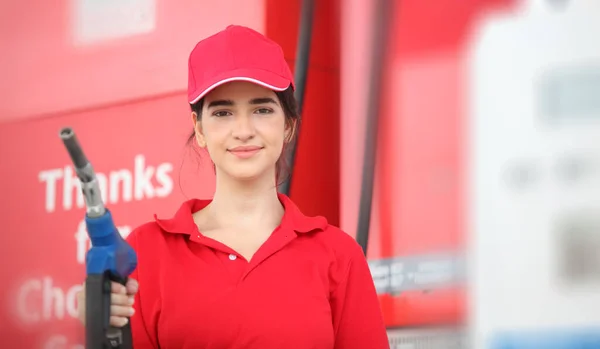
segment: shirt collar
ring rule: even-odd
[[[197,230],[192,214],[207,206],[212,200],[191,199],[184,202],[183,203],[172,218],[166,219],[159,219],[155,213],[154,217],[157,223],[165,232],[188,235]],[[294,230],[298,233],[308,233],[317,230],[324,230],[328,224],[326,219],[321,216],[312,217],[304,215],[291,199],[284,194],[278,193],[278,197],[285,210],[281,224],[281,228]]]

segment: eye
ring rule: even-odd
[[[273,113],[273,110],[269,108],[260,108],[256,110],[256,113],[259,114],[269,114]]]
[[[231,115],[231,113],[227,111],[222,110],[220,111],[216,111],[211,115],[218,117],[223,117]]]

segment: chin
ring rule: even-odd
[[[244,172],[240,173],[231,173],[230,176],[236,180],[239,181],[245,181],[243,182],[256,180],[259,178],[260,178],[260,174],[256,173],[249,173]]]
[[[266,172],[264,169],[254,168],[237,168],[231,170],[227,172],[230,177],[240,181],[251,181],[256,180],[260,178],[266,174]]]

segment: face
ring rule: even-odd
[[[279,100],[274,92],[270,90],[249,82],[230,82],[219,87],[209,93],[205,98],[200,122],[192,113],[197,142],[201,147],[206,148],[216,167],[217,175],[224,174],[239,180],[255,179],[262,176],[275,176],[275,170],[276,164],[282,152],[285,140],[289,137],[290,128],[286,126],[285,115]]]

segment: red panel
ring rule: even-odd
[[[434,7],[426,1],[408,0],[401,2],[401,7],[397,13],[396,28],[393,32],[397,33],[398,43],[395,47],[395,56],[399,57],[403,54],[410,56],[447,51],[453,52],[462,46],[466,37],[471,32],[473,24],[481,14],[489,10],[509,9],[516,0],[463,0],[458,3],[452,0],[437,0]]]
[[[412,63],[407,60],[396,61],[391,64],[388,73],[392,78],[389,92],[394,98],[387,106],[388,115],[398,115],[402,117],[386,118],[384,129],[385,139],[380,180],[387,190],[381,195],[391,208],[381,212],[382,235],[387,240],[385,252],[390,256],[408,256],[462,250],[462,236],[460,187],[459,130],[462,126],[458,116],[459,88],[459,71],[461,61],[455,56],[440,55],[428,60],[420,59]],[[390,325],[413,325],[431,323],[452,323],[462,318],[463,298],[454,290],[436,290],[427,293],[419,291],[402,293],[394,299],[394,305],[386,309],[386,318]]]
[[[77,205],[75,182],[70,160],[58,136],[59,129],[64,126],[73,126],[85,151],[97,172],[106,176],[108,184],[105,199],[114,216],[116,225],[133,228],[144,222],[153,220],[154,213],[164,216],[171,215],[185,197],[210,197],[214,188],[214,175],[208,159],[201,159],[185,144],[191,128],[185,94],[178,94],[165,98],[37,120],[5,124],[0,127],[0,153],[3,178],[0,187],[3,197],[0,206],[5,232],[0,252],[6,262],[1,268],[6,284],[1,290],[0,321],[6,340],[20,340],[18,348],[41,348],[51,335],[62,335],[72,344],[82,341],[83,326],[75,319],[75,291],[84,279],[83,255],[86,250],[78,237],[84,213],[83,207]],[[115,181],[119,178],[128,178],[131,186]],[[51,181],[52,176],[57,176],[56,182]],[[26,319],[34,319],[33,323],[27,323]]]
[[[143,34],[86,45],[77,44],[74,39],[75,4],[94,3],[94,0],[32,1],[23,0],[3,4],[2,15],[7,16],[0,28],[0,40],[5,48],[7,64],[0,65],[0,75],[3,79],[0,89],[4,101],[0,106],[0,121],[28,118],[112,103],[119,101],[138,99],[153,95],[185,90],[187,86],[187,55],[198,40],[233,23],[246,25],[262,32],[264,28],[265,0],[200,0],[154,1],[156,8],[156,18],[154,30]],[[120,3],[115,1],[107,1],[107,5]],[[103,23],[110,23],[111,18],[105,18]]]
[[[461,186],[463,164],[461,158],[462,98],[461,54],[464,42],[477,15],[490,8],[509,4],[512,0],[468,0],[458,5],[452,0],[438,1],[434,7],[421,0],[401,1],[397,7],[385,73],[386,83],[385,97],[382,101],[380,143],[382,147],[378,156],[376,203],[371,228],[372,232],[368,257],[374,259],[402,256],[412,256],[447,251],[461,251],[463,234]],[[349,121],[342,124],[343,228],[353,232],[356,226],[361,170],[357,154],[362,154],[366,99],[368,82],[367,70],[370,32],[372,23],[365,19],[372,10],[373,1],[352,0],[345,12],[344,29],[342,100],[344,120]],[[412,291],[393,296],[381,295],[381,303],[388,326],[413,326],[444,323],[455,323],[464,321],[465,301],[461,290],[449,289],[430,292]]]
[[[339,0],[333,1],[316,1],[312,44],[302,123],[291,191],[291,196],[307,214],[325,215],[332,224],[339,224],[339,116]],[[267,25],[266,34],[281,44],[287,59],[294,69],[301,3],[300,0],[288,1],[268,0]]]
[[[461,253],[463,248],[462,171],[464,164],[460,156],[463,124],[462,117],[462,44],[469,32],[470,25],[483,10],[509,1],[469,1],[459,6],[450,0],[437,3],[435,7],[427,7],[418,1],[404,1],[398,10],[394,32],[398,33],[398,40],[392,47],[392,61],[387,71],[390,78],[388,102],[384,116],[394,115],[385,122],[389,151],[385,152],[382,161],[393,175],[381,177],[390,203],[393,208],[379,216],[389,229],[382,233],[384,240],[389,235],[389,252],[394,256],[407,256],[450,251]],[[465,320],[465,299],[462,289],[447,289],[428,292],[416,291],[406,292],[398,296],[384,309],[387,323],[391,326],[460,323]]]

